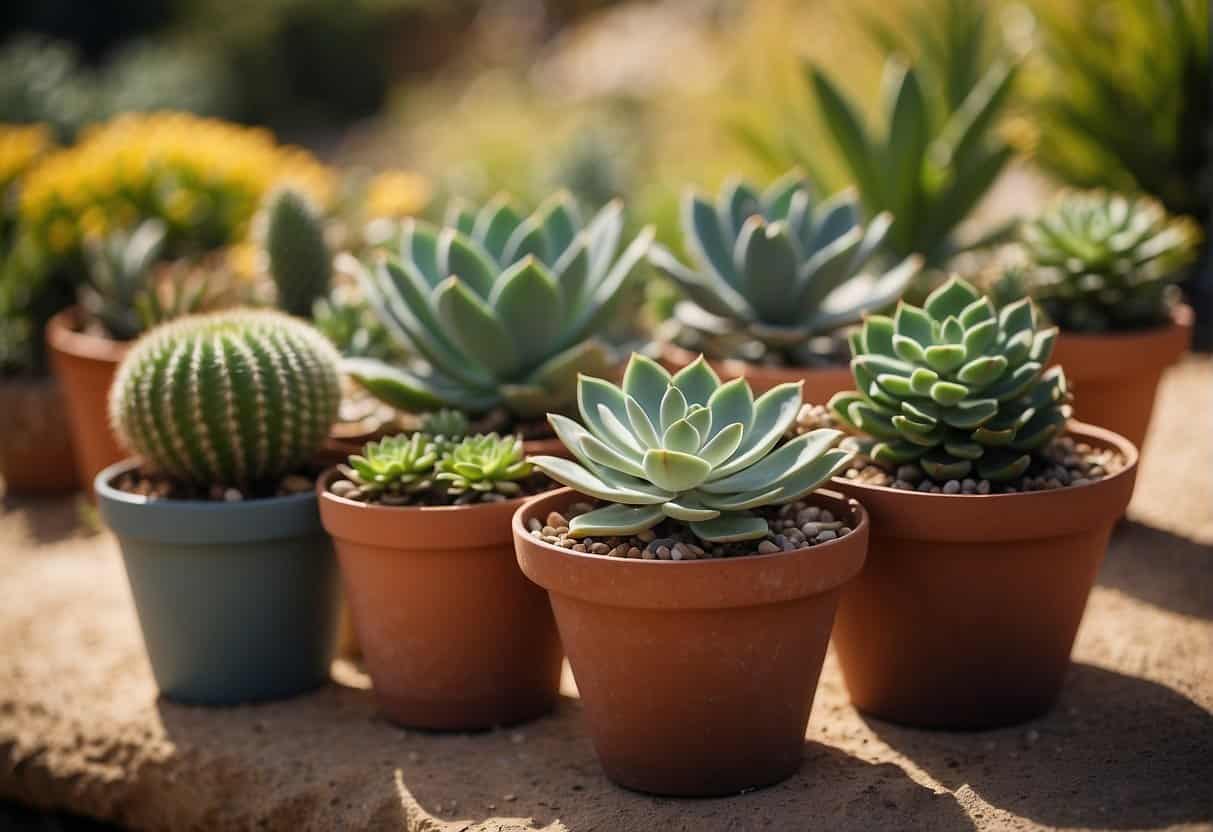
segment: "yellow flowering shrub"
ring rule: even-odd
[[[269,131],[181,113],[166,113],[126,114],[87,130],[76,145],[51,154],[28,174],[22,186],[20,220],[45,250],[64,257],[78,251],[83,240],[154,217],[166,222],[173,252],[208,250],[244,239],[261,197],[277,184],[289,180],[323,205],[329,204],[337,187],[334,173],[303,149],[279,145]]]
[[[399,219],[417,214],[424,209],[430,198],[432,190],[429,180],[418,173],[401,170],[389,170],[377,174],[371,178],[367,185],[365,199],[365,215],[367,219]]]
[[[50,128],[43,124],[33,124],[29,125],[0,123],[0,193],[3,193],[47,152],[53,147],[54,142]]]

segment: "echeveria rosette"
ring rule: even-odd
[[[622,388],[600,379],[582,376],[578,384],[578,407],[583,423],[549,413],[550,424],[576,461],[541,455],[530,460],[552,479],[611,504],[572,519],[569,532],[572,537],[629,535],[653,527],[667,518],[686,522],[699,538],[713,543],[763,538],[769,532],[767,521],[749,510],[799,500],[847,464],[853,454],[833,448],[844,434],[832,429],[815,430],[776,447],[794,421],[800,407],[802,383],[783,383],[755,400],[744,378],[722,383],[702,357],[672,376],[652,359],[634,353],[625,371]]]
[[[476,214],[456,205],[442,229],[416,219],[402,223],[398,257],[388,257],[371,269],[356,268],[370,304],[389,331],[426,364],[407,368],[361,358],[346,362],[347,372],[377,397],[394,406],[416,412],[451,407],[477,414],[502,406],[518,417],[530,417],[567,406],[575,396],[577,372],[604,373],[612,361],[608,349],[593,337],[612,312],[623,287],[643,259],[653,234],[647,228],[620,252],[623,218],[621,203],[608,204],[585,226],[571,196],[561,192],[544,203],[534,214],[525,217],[505,198],[494,199]]]
[[[346,474],[364,493],[372,495],[387,492],[398,494],[414,494],[430,490],[433,486],[435,464],[440,460],[441,449],[431,436],[420,432],[410,435],[397,435],[366,443],[361,455],[349,456]]]
[[[909,463],[918,464],[931,479],[941,482],[976,475],[998,483],[1021,477],[1036,453],[1063,430],[1071,411],[1064,372],[1058,367],[1046,371],[1058,329],[1037,329],[1036,313],[1029,299],[1020,300],[997,311],[991,301],[962,279],[952,278],[929,296],[922,308],[902,303],[894,317],[871,315],[851,340],[853,359],[851,365],[858,391],[838,393],[828,406],[845,427],[869,438],[867,454],[877,463],[890,468]]]
[[[1037,219],[1024,225],[1021,233],[1023,246],[1031,267],[1026,275],[1028,289],[1051,319],[1067,330],[1098,332],[1165,324],[1176,289],[1172,285],[1184,276],[1184,268],[1195,256],[1200,233],[1197,225],[1189,219],[1169,216],[1161,204],[1152,198],[1097,191],[1076,191],[1062,194]]]
[[[818,203],[800,175],[793,170],[760,194],[750,183],[734,180],[724,186],[714,204],[690,190],[684,196],[682,210],[683,243],[696,268],[687,268],[665,249],[655,245],[650,254],[651,263],[681,289],[688,299],[675,307],[675,318],[685,327],[715,336],[746,335],[801,364],[810,361],[809,339],[858,322],[864,313],[890,305],[900,297],[921,266],[921,258],[912,254],[889,271],[882,271],[880,253],[893,218],[883,212],[863,226],[853,191],[844,191]]]
[[[459,495],[469,492],[486,494],[495,492],[507,496],[517,495],[522,490],[519,481],[531,477],[533,466],[525,457],[521,438],[513,435],[503,437],[494,433],[466,437],[445,454],[436,466],[436,480],[445,483],[448,493]]]

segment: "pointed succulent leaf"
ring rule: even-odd
[[[722,514],[714,519],[691,523],[691,530],[701,539],[715,543],[723,543],[759,539],[766,536],[769,528],[767,522],[759,517],[743,514]]]
[[[665,516],[660,505],[633,506],[629,505],[609,505],[575,517],[570,521],[569,536],[575,538],[591,536],[623,536],[635,534],[657,525]]]
[[[655,425],[644,409],[635,398],[628,396],[625,403],[628,417],[628,422],[632,433],[645,448],[660,447],[661,439],[657,432]]]
[[[540,221],[535,217],[528,217],[521,222],[507,241],[501,259],[502,265],[513,264],[527,257],[533,257],[542,263],[550,262],[546,233]]]
[[[981,295],[968,283],[957,278],[953,277],[931,293],[926,300],[923,309],[931,319],[941,322],[952,316],[958,316],[971,304],[980,299]]]
[[[800,407],[803,382],[780,384],[764,393],[754,404],[753,420],[741,444],[729,461],[712,472],[712,478],[717,479],[737,472],[761,459],[779,440],[795,420]]]
[[[496,273],[496,265],[490,257],[472,238],[464,236],[450,227],[440,233],[438,240],[438,270],[446,277],[456,276],[482,299],[487,299],[492,290]]]
[[[705,506],[688,497],[669,501],[661,506],[661,510],[666,517],[686,522],[700,522],[720,516],[720,510]]]
[[[687,410],[687,401],[684,394],[676,386],[670,386],[665,392],[659,409],[660,417],[660,429],[664,432],[669,426],[685,417]]]
[[[501,262],[508,241],[523,218],[506,195],[498,195],[488,202],[478,215],[473,231],[472,237],[478,240],[492,257]]]
[[[670,383],[682,393],[688,405],[696,405],[707,406],[713,393],[720,387],[720,379],[702,355],[673,375]]]
[[[517,371],[521,365],[521,358],[510,335],[491,307],[478,295],[466,287],[458,277],[449,277],[435,291],[435,304],[440,319],[462,349],[498,376],[509,376]]]
[[[490,303],[503,325],[513,337],[523,362],[529,365],[550,355],[551,344],[558,338],[563,324],[563,307],[560,291],[550,273],[538,260],[529,256],[504,271],[492,288]]]
[[[693,455],[698,452],[701,442],[700,434],[688,420],[684,418],[673,423],[665,431],[662,436],[661,447],[670,450]]]
[[[659,488],[676,493],[696,488],[708,477],[712,470],[711,464],[694,455],[666,449],[651,449],[645,452],[643,464],[647,479]]]

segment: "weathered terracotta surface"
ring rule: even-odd
[[[1141,449],[1153,412],[1158,385],[1164,370],[1178,361],[1190,344],[1194,315],[1190,306],[1178,306],[1169,326],[1138,333],[1095,335],[1063,333],[1057,339],[1052,362],[1063,367],[1074,390],[1076,418],[1108,429],[1123,436]]]
[[[77,459],[80,481],[91,484],[97,473],[127,456],[119,445],[109,425],[107,400],[108,392],[118,365],[129,347],[129,343],[79,332],[78,309],[70,308],[56,315],[47,323],[46,334],[52,367],[63,388],[67,412]]]
[[[441,730],[472,730],[527,721],[549,712],[557,702],[562,654],[546,593],[524,578],[514,559],[509,519],[522,500],[463,507],[394,507],[370,505],[337,497],[326,490],[335,473],[329,472],[319,483],[321,520],[334,539],[353,627],[383,713],[401,726]]]
[[[860,711],[894,722],[923,727],[982,728],[1014,723],[1046,712],[1057,699],[1069,665],[1072,645],[1111,533],[1133,494],[1137,459],[1136,449],[1122,438],[1102,429],[1072,422],[1070,434],[1081,441],[1118,448],[1130,462],[1122,472],[1089,485],[1051,491],[1003,495],[956,495],[926,494],[858,484],[839,477],[833,481],[839,489],[861,501],[872,517],[870,554],[863,572],[843,593],[833,639],[853,703]]]
[[[806,403],[824,404],[837,392],[853,389],[854,383],[849,367],[845,365],[823,368],[788,368],[770,367],[734,360],[709,361],[710,365],[722,379],[727,380],[740,377],[746,378],[755,394],[760,394],[779,384],[804,380],[803,398]],[[661,350],[661,363],[672,372],[682,368],[695,359],[695,353],[669,344],[663,344]]]
[[[683,562],[622,559],[576,553],[539,541],[526,531],[526,520],[564,509],[580,495],[564,489],[528,502],[515,516],[513,525],[519,563],[525,575],[549,591],[561,636],[583,701],[587,727],[604,770],[617,783],[640,791],[683,796],[720,795],[771,784],[791,776],[801,764],[805,731],[841,587],[862,567],[869,525],[862,509],[836,495],[818,495],[816,502],[854,520],[855,531],[837,541],[790,553]]]
[[[52,378],[29,380],[17,379],[0,382],[0,476],[3,480],[5,495],[16,496],[70,493],[79,489],[78,471],[60,385]]]

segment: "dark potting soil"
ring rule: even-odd
[[[155,499],[231,502],[287,496],[312,491],[321,470],[318,466],[310,466],[274,480],[244,485],[215,485],[203,486],[181,482],[163,473],[141,467],[123,474],[111,483],[114,488],[124,492]]]

